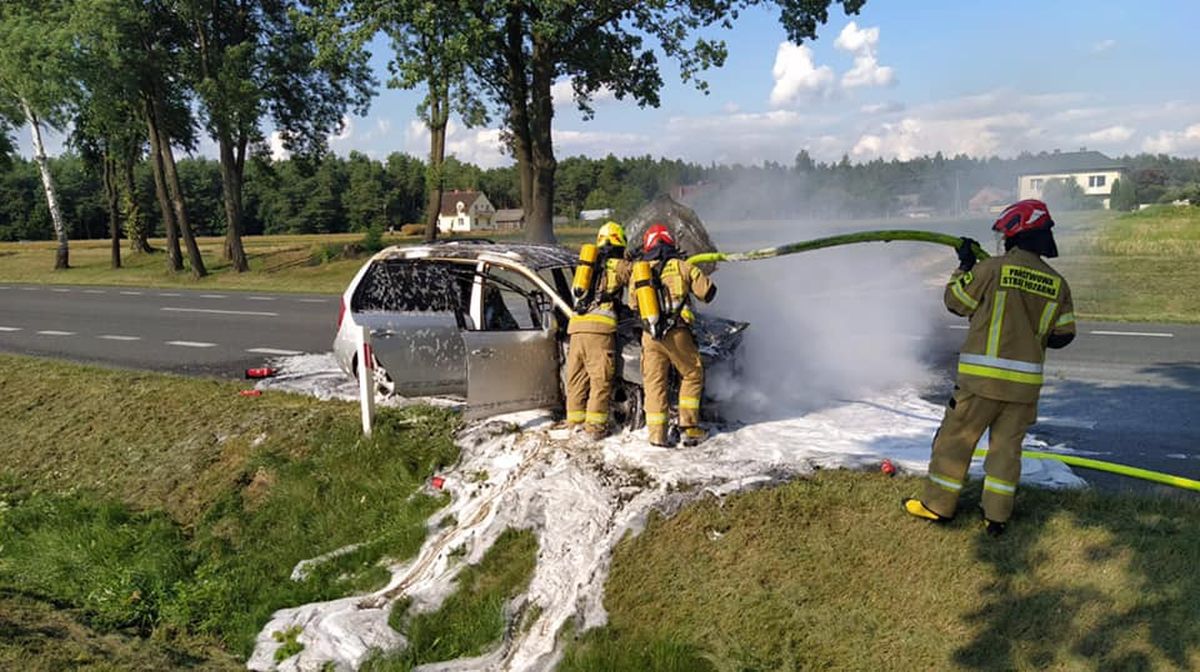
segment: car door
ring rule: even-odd
[[[467,394],[467,372],[466,349],[462,334],[464,323],[463,297],[470,295],[469,288],[464,292],[462,275],[453,273],[450,265],[444,262],[415,259],[379,260],[368,269],[353,297],[352,306],[356,322],[369,328],[375,358],[394,383],[396,394],[408,397]]]
[[[558,379],[559,359],[556,324],[551,302],[534,283],[517,272],[487,263],[479,276],[471,313],[475,315],[478,328],[463,333],[466,348],[468,417],[478,417],[527,409],[552,407],[561,403]]]

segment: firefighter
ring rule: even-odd
[[[570,319],[568,326],[569,342],[567,360],[567,425],[573,429],[581,428],[594,440],[602,439],[608,432],[608,415],[612,380],[614,376],[615,337],[622,294],[630,275],[630,262],[624,259],[626,246],[625,231],[619,223],[609,221],[598,230],[593,259],[583,262],[576,270],[574,290],[576,315]]]
[[[1018,202],[1006,208],[991,228],[1004,240],[1006,254],[977,263],[972,240],[964,238],[957,251],[961,263],[945,289],[944,303],[952,313],[969,318],[969,329],[959,355],[957,383],[934,441],[923,498],[903,499],[904,510],[914,516],[938,522],[953,518],[975,446],[986,429],[990,431],[981,504],[986,532],[994,537],[1002,534],[1011,515],[1021,468],[1021,445],[1027,429],[1036,421],[1046,348],[1063,348],[1073,340],[1076,330],[1071,293],[1066,280],[1041,258],[1058,256],[1051,229],[1054,224],[1045,202],[1030,199]]]
[[[678,407],[678,421],[683,445],[693,446],[707,438],[707,432],[700,427],[700,403],[704,380],[703,366],[691,329],[695,317],[690,304],[692,294],[707,304],[715,297],[716,287],[705,273],[683,260],[667,227],[659,222],[649,227],[644,234],[643,259],[649,266],[634,269],[630,306],[643,317],[641,368],[644,388],[646,417],[650,443],[656,446],[668,446],[668,392],[670,368],[674,367],[681,377]],[[651,321],[646,318],[651,313],[655,316]]]

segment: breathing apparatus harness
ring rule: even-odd
[[[614,301],[620,298],[621,288],[617,288],[612,291],[605,291],[600,288],[606,281],[608,260],[624,258],[624,248],[611,245],[598,246],[589,243],[581,246],[579,260],[574,273],[572,285],[573,309],[578,313],[588,312],[593,306],[609,301]]]
[[[655,340],[659,340],[668,332],[679,324],[680,312],[685,304],[682,300],[676,308],[669,306],[666,300],[667,291],[661,279],[662,268],[672,259],[683,260],[683,255],[673,246],[659,245],[633,264],[632,277],[643,329]],[[657,266],[652,265],[651,261],[660,261]]]

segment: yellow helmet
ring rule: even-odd
[[[623,227],[615,221],[607,221],[599,230],[597,234],[596,245],[601,247],[606,245],[616,247],[626,247],[626,235]]]

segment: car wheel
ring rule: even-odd
[[[643,391],[641,386],[619,379],[614,387],[611,403],[611,407],[613,418],[617,426],[626,428],[632,431],[643,427],[645,419],[643,408]]]

